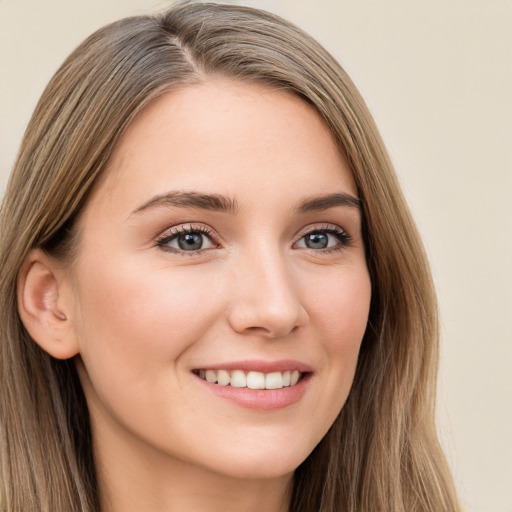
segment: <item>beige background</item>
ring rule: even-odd
[[[311,32],[341,61],[363,93],[381,129],[430,254],[439,294],[442,320],[442,359],[439,394],[439,427],[466,510],[482,512],[512,512],[512,150],[512,0],[256,0],[248,3],[282,14]],[[166,4],[155,0],[0,0],[0,192],[3,192],[21,135],[41,90],[66,55],[95,28],[125,15],[141,13]]]

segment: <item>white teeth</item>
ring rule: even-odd
[[[213,370],[206,370],[205,375],[206,380],[211,383],[213,383],[217,382],[217,372]]]
[[[218,373],[217,379],[217,383],[222,386],[226,386],[231,383],[230,382],[230,377],[229,372],[228,372],[224,370],[219,370]]]
[[[265,389],[265,376],[264,374],[260,372],[250,371],[247,375],[247,387],[251,389]]]
[[[245,387],[256,390],[261,389],[281,389],[285,387],[296,385],[300,379],[301,373],[296,370],[292,371],[264,373],[255,371],[250,371],[246,374],[243,370],[234,370],[230,372],[226,370],[205,370],[201,369],[196,373],[199,377],[211,383],[217,383],[218,385],[225,386],[231,385],[232,387],[243,388]]]
[[[244,371],[240,370],[234,370],[231,374],[231,380],[230,382],[232,387],[235,387],[242,388],[247,386],[247,380]]]
[[[274,372],[266,375],[265,380],[265,388],[268,389],[281,389],[283,386],[283,377],[281,373],[282,372]]]

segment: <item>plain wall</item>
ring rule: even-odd
[[[489,512],[512,512],[512,197],[512,1],[508,0],[273,0],[260,0],[245,3],[262,7],[291,19],[318,38],[342,63],[362,92],[382,132],[427,247],[439,294],[442,325],[442,354],[438,405],[439,428],[462,499],[468,511]],[[26,123],[44,86],[67,54],[92,31],[106,23],[126,15],[144,13],[165,5],[163,1],[139,0],[0,0],[0,195],[4,189]]]

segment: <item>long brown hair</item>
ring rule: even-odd
[[[18,316],[16,294],[18,273],[29,250],[38,246],[57,259],[70,258],[75,244],[74,222],[93,184],[105,168],[117,139],[136,114],[156,97],[173,88],[202,81],[213,75],[266,84],[285,90],[309,103],[327,123],[351,166],[363,206],[365,243],[372,284],[372,301],[369,320],[351,393],[334,425],[306,461],[296,470],[291,512],[375,512],[451,512],[459,510],[451,478],[437,439],[434,422],[435,385],[438,353],[438,332],[435,294],[425,254],[384,147],[367,107],[345,71],[318,43],[295,26],[271,14],[246,7],[188,2],[174,7],[162,15],[127,18],[100,29],[79,46],[61,66],[42,95],[26,131],[0,213],[0,364],[0,511],[96,511],[99,506],[88,413],[73,360],[59,361],[48,355],[29,337]]]

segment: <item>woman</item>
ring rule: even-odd
[[[435,295],[422,246],[377,131],[361,97],[343,70],[315,41],[294,26],[268,13],[242,7],[192,3],[175,7],[162,16],[127,18],[95,32],[67,59],[45,90],[26,132],[1,212],[2,473],[1,510],[133,510],[450,511],[459,510],[450,476],[436,437],[433,418],[437,356],[437,325]]]

